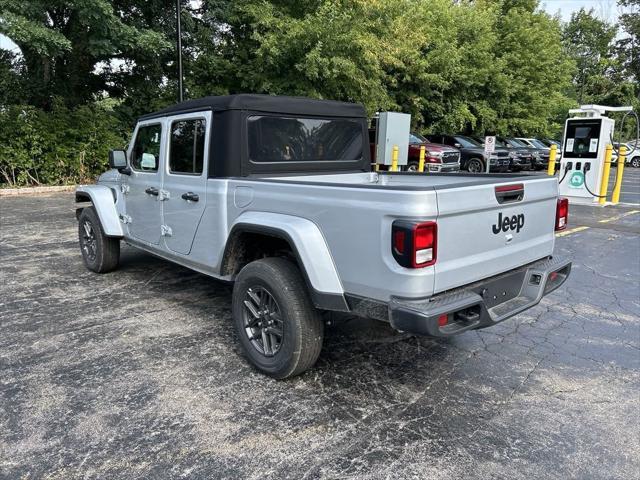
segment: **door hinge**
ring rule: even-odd
[[[161,225],[161,236],[164,236],[168,237],[172,236],[172,230],[169,226],[165,225]]]
[[[132,219],[131,216],[125,214],[121,214],[120,216],[119,214],[120,221],[124,224],[128,224],[132,223]]]
[[[125,184],[120,185],[121,193],[126,195],[127,194],[129,193],[130,189],[129,185]]]
[[[161,189],[159,192],[158,197],[159,201],[162,201],[170,199],[170,192],[166,190]]]

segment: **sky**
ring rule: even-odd
[[[572,13],[577,11],[581,8],[590,9],[594,9],[596,15],[602,19],[611,22],[615,22],[619,13],[615,0],[541,0],[540,2],[543,9],[554,16],[558,11],[564,21],[570,20]]]
[[[562,19],[566,21],[570,19],[572,13],[583,7],[587,9],[593,8],[597,16],[610,22],[615,22],[618,16],[619,12],[616,4],[616,0],[541,0],[541,7],[552,15],[559,13]],[[0,34],[0,48],[17,51],[19,51],[16,45],[3,35]]]

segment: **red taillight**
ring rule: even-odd
[[[414,231],[413,266],[417,268],[435,264],[436,253],[437,225],[435,222],[428,222],[416,225]]]
[[[432,265],[436,262],[437,246],[437,224],[433,222],[416,223],[400,220],[393,222],[392,231],[392,252],[394,257],[399,264],[407,268],[420,268]]]
[[[566,227],[568,222],[569,202],[567,198],[558,198],[557,203],[556,213],[555,228],[556,231],[564,230]]]

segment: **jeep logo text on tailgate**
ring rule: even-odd
[[[494,234],[498,234],[502,231],[506,232],[509,230],[516,230],[518,233],[524,225],[525,219],[524,214],[514,215],[510,217],[506,216],[503,218],[502,212],[498,213],[498,218],[497,223],[492,226],[492,230]]]

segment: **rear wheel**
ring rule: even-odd
[[[289,378],[300,374],[312,367],[316,362],[321,350],[324,332],[324,326],[319,311],[313,306],[304,281],[297,266],[287,259],[274,257],[254,261],[244,267],[238,275],[234,286],[232,306],[234,326],[240,342],[247,357],[256,368],[277,379]]]
[[[632,167],[636,168],[640,168],[640,156],[637,156],[632,158],[630,163]]]
[[[470,159],[467,166],[467,170],[471,173],[480,173],[484,171],[484,164],[481,160],[476,158],[471,158],[473,159]]]
[[[117,238],[107,237],[104,233],[99,219],[94,207],[87,207],[82,210],[79,219],[79,242],[82,255],[85,265],[88,269],[97,273],[105,273],[113,270],[118,267],[120,251],[120,240]]]

